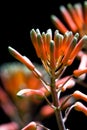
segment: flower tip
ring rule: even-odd
[[[65,8],[62,4],[59,8],[61,11],[65,10]]]
[[[27,90],[25,89],[21,89],[23,90],[18,91],[16,95],[19,97],[24,97],[27,92]]]
[[[23,130],[37,130],[37,124],[36,123],[32,121],[33,122],[31,122],[22,129]]]
[[[31,36],[35,34],[35,30],[33,29],[31,29],[30,33],[30,37]]]
[[[83,44],[87,44],[87,35],[84,35],[82,39],[83,40]]]
[[[87,39],[87,35],[84,35],[83,37],[86,41]]]
[[[84,1],[84,5],[87,6],[87,1]]]
[[[81,111],[82,112],[87,116],[87,107],[85,107],[82,103],[78,101],[79,102],[76,102],[74,107],[77,111]]]
[[[14,49],[10,46],[8,46],[8,50],[10,51]]]
[[[72,9],[72,4],[70,3],[68,3],[67,6],[69,9]]]
[[[50,42],[50,48],[53,53],[54,47],[54,41],[52,39]]]
[[[10,54],[14,56],[15,54],[14,53],[16,50],[9,46],[8,45],[8,50]]]
[[[53,14],[52,13],[51,18],[52,20],[56,20],[57,17]]]

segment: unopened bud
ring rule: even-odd
[[[74,106],[75,110],[83,112],[87,117],[87,107],[85,107],[82,103],[78,102],[75,103],[75,108]]]
[[[37,130],[37,126],[35,122],[31,121],[33,122],[31,122],[26,126],[21,130]]]

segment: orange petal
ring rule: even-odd
[[[74,70],[73,73],[74,76],[77,77],[85,73],[87,73],[87,68],[82,70],[80,69]]]
[[[53,40],[51,40],[50,43],[50,64],[51,70],[55,70],[55,44]]]
[[[87,102],[87,95],[82,93],[83,92],[81,92],[77,90],[72,94],[76,99],[81,99]]]
[[[50,42],[52,39],[52,34],[51,29],[48,29],[46,35],[46,45],[47,55],[51,54],[50,53]]]
[[[78,15],[76,11],[71,4],[68,4],[68,8],[70,12],[73,19],[74,22],[75,20],[75,23],[79,29],[81,29],[83,24],[80,17]],[[78,23],[78,21],[79,21],[79,22]]]
[[[37,56],[40,57],[39,48],[37,41],[37,35],[34,29],[33,28],[30,32],[30,37],[33,45],[36,51]]]
[[[63,41],[63,35],[62,35],[58,33],[57,33],[54,40],[55,44],[55,57],[57,62],[59,59],[60,54],[61,56],[61,52]]]
[[[67,9],[63,6],[60,6],[60,10],[62,14],[65,19],[65,20],[69,26],[72,31],[75,32],[76,32],[77,28],[77,27],[72,18],[70,14]]]
[[[35,96],[42,98],[44,95],[42,91],[40,90],[28,89],[24,89],[20,90],[17,94],[17,96],[26,97],[34,96],[37,97]]]
[[[87,23],[87,1],[84,1],[84,9],[83,7],[84,11],[84,18],[86,25]]]
[[[77,102],[76,101],[75,106],[74,108],[78,111],[79,111],[83,112],[87,117],[87,107],[85,107],[81,102]]]
[[[70,55],[74,48],[77,42],[78,39],[75,35],[74,37],[71,41],[71,42],[68,46],[65,51],[65,55],[62,61],[64,65],[65,64],[66,64],[70,56]],[[77,34],[79,37],[78,33]]]
[[[41,116],[47,117],[52,115],[54,113],[54,109],[48,105],[46,105],[42,107],[40,111]]]
[[[31,122],[23,128],[21,129],[24,130],[37,130],[37,126],[35,122],[31,121],[33,122]]]
[[[64,33],[69,30],[65,27],[65,25],[58,19],[59,18],[54,15],[51,15],[51,18],[53,23],[57,28],[58,29],[63,33]]]
[[[82,48],[83,44],[86,44],[87,40],[87,36],[85,34],[79,41],[72,52],[70,56],[70,58],[68,62],[68,65],[71,65],[73,61],[77,55],[78,53]]]
[[[27,66],[30,70],[34,70],[35,67],[34,66],[30,60],[26,57],[24,55],[24,58],[21,54],[11,47],[8,47],[9,51],[13,57],[14,57],[18,60],[20,61]]]
[[[82,6],[81,3],[78,3],[74,5],[75,9],[76,12],[82,24],[84,23],[83,12]]]

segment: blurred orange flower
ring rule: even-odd
[[[63,33],[64,33],[69,30],[72,30],[75,34],[75,32],[79,32],[79,33],[81,37],[86,34],[87,34],[87,1],[84,1],[84,2],[83,6],[81,3],[77,3],[73,5],[69,3],[68,5],[67,3],[67,9],[65,6],[61,5],[59,9],[60,9],[61,12],[63,17],[65,20],[64,22],[68,25],[64,26],[66,25],[62,23],[59,18],[54,15],[51,16],[52,21],[57,28],[58,29]]]
[[[38,78],[36,78],[32,72],[24,65],[18,62],[9,62],[11,63],[6,63],[1,66],[0,71],[0,76],[3,86],[10,97],[12,101],[13,102],[15,107],[17,108],[18,112],[17,114],[21,115],[20,116],[20,117],[25,124],[25,121],[29,120],[29,115],[31,114],[26,114],[33,108],[31,108],[33,101],[34,103],[38,103],[41,101],[37,99],[31,98],[31,100],[28,98],[18,98],[17,93],[22,89],[40,89],[45,92],[46,92],[46,91],[41,82]],[[38,69],[39,66],[39,70],[43,73],[44,78],[48,79],[47,78],[47,75],[45,75],[45,71],[43,71],[42,67],[40,65],[36,65]],[[7,101],[4,97],[4,101],[3,99],[2,101],[6,102]],[[8,102],[8,103],[10,107],[10,102]],[[5,103],[4,106],[6,106],[7,104]],[[5,107],[4,109],[6,110]],[[14,115],[16,116],[18,115]],[[36,102],[37,101],[39,102]],[[16,114],[15,112],[14,113]]]

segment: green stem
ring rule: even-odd
[[[59,101],[56,90],[55,81],[55,77],[53,75],[51,78],[51,92],[52,96],[53,104],[56,108],[59,108]],[[57,122],[59,129],[60,130],[66,130],[63,120],[62,114],[60,109],[55,109],[55,113],[57,121]]]

